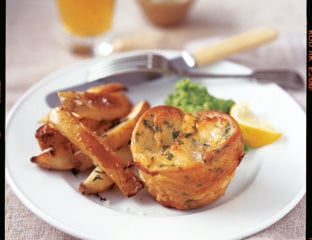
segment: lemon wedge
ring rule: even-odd
[[[255,148],[263,146],[271,143],[275,141],[281,137],[282,133],[275,130],[271,124],[265,119],[261,118],[257,116],[251,111],[248,103],[243,102],[241,103],[237,103],[232,106],[230,111],[230,115],[237,121],[242,131],[244,140],[246,144],[250,147]]]

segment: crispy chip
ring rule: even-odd
[[[140,179],[128,168],[120,157],[108,146],[104,144],[96,134],[84,125],[71,113],[62,108],[53,108],[49,115],[49,123],[53,125],[60,133],[66,137],[95,163],[103,169],[106,173],[116,184],[123,194],[129,197],[134,195],[142,189],[143,185]]]

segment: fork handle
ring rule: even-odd
[[[203,65],[217,60],[235,53],[244,51],[255,47],[275,39],[277,36],[276,30],[268,27],[264,27],[249,31],[230,37],[208,47],[196,50],[191,53],[195,59],[197,65]]]

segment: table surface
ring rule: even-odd
[[[275,27],[279,33],[278,39],[260,47],[230,56],[226,59],[254,68],[282,67],[297,70],[306,82],[306,61],[305,57],[306,47],[306,2],[302,0],[295,1],[291,0],[256,0],[252,1],[246,0],[226,1],[212,0],[196,0],[185,21],[179,26],[168,28],[162,28],[153,25],[146,20],[135,0],[118,0],[116,4],[113,27],[111,33],[111,39],[126,39],[130,36],[140,39],[151,39],[142,43],[118,50],[122,51],[136,49],[140,47],[149,48],[178,49],[184,49],[193,44],[208,40],[216,37],[225,36],[262,26],[268,26]],[[47,75],[62,68],[86,59],[88,57],[75,55],[68,51],[65,41],[65,36],[61,28],[56,7],[54,1],[34,0],[30,1],[18,0],[8,0],[6,4],[6,112],[10,111],[15,102],[23,95],[28,88]],[[6,182],[5,187],[5,239],[63,239],[70,240],[75,238],[54,228],[37,217],[21,203]],[[280,239],[305,239],[306,201],[305,195],[294,209],[279,221],[266,229],[245,239]],[[287,91],[305,110],[306,106],[306,91]]]

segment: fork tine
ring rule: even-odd
[[[92,66],[88,69],[88,81],[97,80],[95,79],[102,78],[109,75],[127,71],[131,71],[135,69],[140,68],[144,69],[146,67],[147,63],[147,56],[142,54],[143,55],[137,55],[121,58],[113,58],[99,62]]]
[[[128,57],[116,58],[107,59],[104,61],[99,62],[89,68],[88,72],[87,81],[93,81],[99,79],[104,78],[111,75],[124,73],[131,72],[158,72],[156,73],[164,72],[168,69],[168,65],[167,60],[162,56],[155,54],[151,53],[149,54],[141,54],[133,55]]]
[[[129,59],[129,61],[113,62],[115,63],[110,64],[106,64],[94,66],[91,68],[89,70],[90,74],[91,72],[95,73],[107,71],[118,68],[122,68],[135,67],[139,66],[146,67],[147,63],[146,60],[142,59]]]
[[[87,77],[87,81],[89,82],[94,81],[105,78],[110,76],[122,74],[126,73],[139,72],[149,72],[149,70],[147,69],[136,69],[132,67],[127,67],[129,68],[123,68],[111,69],[108,71],[104,71],[96,73],[89,74]]]
[[[141,62],[146,61],[146,56],[142,55],[135,55],[133,56],[126,57],[120,58],[114,58],[106,59],[95,64],[88,69],[91,71],[96,71],[104,68],[109,67],[126,63],[137,62]]]
[[[149,70],[145,67],[144,63],[140,63],[136,64],[137,65],[126,63],[128,64],[120,64],[112,66],[109,66],[101,69],[97,69],[96,71],[89,72],[88,75],[88,81],[90,81],[106,77],[112,75],[129,72],[136,71],[147,71]]]

